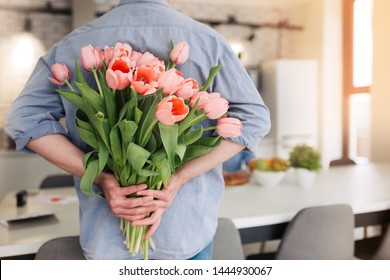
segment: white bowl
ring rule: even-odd
[[[271,171],[261,171],[255,170],[251,173],[256,183],[262,186],[265,186],[270,187],[278,185],[282,180],[285,176],[286,172],[284,171],[275,172]]]

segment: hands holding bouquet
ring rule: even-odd
[[[88,84],[76,58],[76,78],[74,84],[77,90],[70,83],[71,75],[66,64],[52,64],[53,77],[48,80],[59,86],[67,85],[69,89],[57,89],[58,93],[78,107],[76,122],[80,137],[93,150],[84,156],[85,172],[81,181],[81,189],[86,195],[103,196],[92,191],[93,182],[99,185],[114,214],[121,218],[120,227],[123,232],[125,241],[130,253],[136,255],[141,247],[144,253],[144,258],[148,259],[148,246],[154,247],[151,236],[157,228],[163,214],[172,202],[177,192],[184,183],[176,174],[177,170],[197,157],[207,154],[220,144],[223,137],[234,137],[240,135],[241,122],[233,118],[222,118],[228,110],[228,102],[218,93],[207,93],[207,89],[221,66],[211,68],[208,78],[203,86],[199,86],[198,82],[192,78],[184,78],[182,73],[175,68],[177,64],[183,63],[188,59],[189,45],[183,41],[175,46],[171,43],[168,64],[148,52],[142,53],[133,50],[129,44],[121,43],[102,49],[86,46],[81,49],[80,59],[85,72],[94,76],[95,84]],[[202,127],[201,122],[207,119],[218,119],[216,127]],[[215,130],[219,136],[211,137],[203,137],[204,130]]]

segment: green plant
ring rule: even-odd
[[[321,167],[321,154],[311,146],[305,144],[301,144],[295,146],[290,153],[289,156],[290,165],[293,167],[303,168],[307,169],[311,171],[317,171],[322,168]]]
[[[269,159],[265,159],[257,158],[259,159],[254,159],[252,164],[254,170],[265,171],[271,171],[276,172],[281,171],[285,171],[289,168],[289,164],[288,161],[279,157],[274,157]]]

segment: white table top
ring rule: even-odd
[[[20,215],[29,215],[39,213],[54,213],[54,217],[43,218],[41,219],[21,222],[10,224],[8,228],[0,224],[0,257],[12,256],[36,253],[40,246],[46,241],[57,237],[75,235],[79,235],[79,221],[78,204],[75,191],[73,187],[68,188],[61,188],[40,190],[39,194],[35,195],[29,195],[27,199],[27,204],[23,207],[17,208],[16,203],[15,192],[8,193],[0,203],[0,219],[2,220],[16,217]],[[49,202],[51,197],[62,197],[74,202],[65,205],[61,205],[65,200],[54,203]]]
[[[291,220],[297,212],[303,208],[313,206],[345,203],[351,205],[355,214],[371,212],[390,209],[390,164],[377,165],[369,164],[365,165],[332,167],[319,173],[312,187],[308,188],[303,188],[296,185],[292,171],[281,184],[273,187],[264,187],[252,183],[247,185],[230,187],[226,188],[224,198],[220,209],[219,216],[231,218],[235,224],[237,228],[245,228],[280,223],[287,222]]]
[[[275,224],[290,221],[298,211],[305,207],[321,205],[344,203],[350,204],[356,214],[390,209],[390,164],[382,165],[370,165],[336,167],[320,172],[312,188],[302,188],[297,186],[293,179],[292,172],[280,185],[273,187],[264,187],[253,184],[231,187],[227,187],[224,196],[218,216],[231,218],[238,228],[248,228],[257,226]],[[55,218],[45,219],[37,221],[12,225],[8,228],[0,225],[0,257],[12,256],[35,253],[44,242],[52,238],[79,234],[78,211],[78,202],[65,205],[49,205],[44,203],[36,197],[29,197],[27,205],[22,208],[16,208],[15,192],[11,192],[0,202],[0,219],[13,217],[19,214],[41,212],[55,212]],[[43,196],[60,195],[75,196],[75,190],[71,188],[59,188],[39,191]]]

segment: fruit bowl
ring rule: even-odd
[[[271,171],[264,171],[254,170],[251,175],[256,183],[259,185],[268,187],[272,187],[277,185],[282,181],[286,174],[286,172],[284,171],[277,171],[279,172]]]

